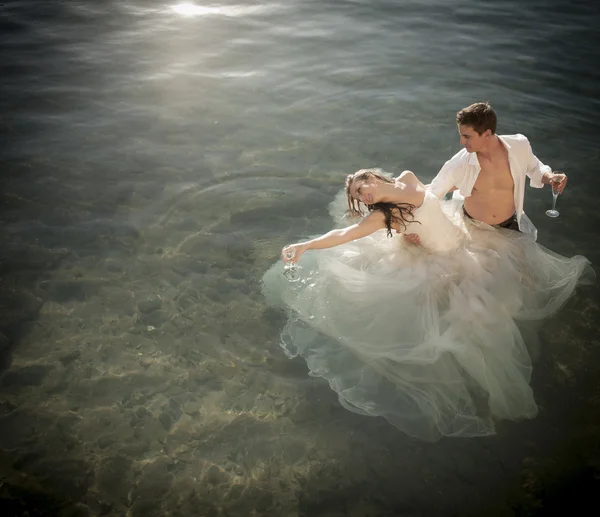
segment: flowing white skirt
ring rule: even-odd
[[[400,235],[389,239],[384,231],[337,248],[307,252],[301,257],[298,282],[289,282],[284,275],[281,260],[264,274],[263,291],[269,304],[287,311],[287,322],[282,332],[282,345],[289,356],[303,356],[312,374],[327,379],[344,407],[360,414],[383,417],[406,434],[433,441],[443,436],[481,436],[494,434],[494,420],[532,418],[537,414],[537,407],[529,383],[532,367],[522,330],[527,323],[541,320],[556,312],[574,292],[577,284],[584,280],[593,281],[594,273],[585,257],[564,258],[538,245],[530,237],[511,230],[500,230],[460,220],[468,235],[463,246],[451,252],[435,253],[404,243]]]

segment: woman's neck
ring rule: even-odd
[[[381,197],[381,202],[390,203],[397,205],[402,204],[410,204],[417,208],[421,206],[425,199],[425,189],[420,185],[398,181],[394,184],[386,184],[382,186]]]
[[[391,183],[385,183],[381,186],[382,194],[381,200],[384,202],[393,203],[397,203],[404,202],[403,200],[405,197],[405,190],[406,184],[401,182],[397,182],[393,184]]]

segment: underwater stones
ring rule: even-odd
[[[229,475],[224,471],[216,465],[212,465],[208,470],[206,474],[207,474],[207,479],[208,483],[215,485],[223,483],[228,481]]]
[[[271,491],[255,486],[250,486],[244,491],[243,495],[238,501],[240,504],[240,511],[242,503],[245,508],[252,508],[260,512],[266,512],[274,505],[274,497]]]
[[[5,400],[0,400],[0,419],[4,416],[9,414],[18,408],[18,406],[14,404],[9,400],[3,399]]]
[[[73,280],[60,280],[48,283],[48,295],[50,299],[59,302],[66,302],[72,300],[83,301],[86,297],[86,286],[84,282]]]
[[[168,413],[164,412],[159,415],[158,419],[165,429],[167,431],[169,431],[173,423],[173,419],[171,415]]]
[[[4,354],[9,351],[10,347],[10,341],[1,331],[0,334],[0,357]]]
[[[127,495],[132,476],[132,464],[131,460],[120,456],[104,459],[98,469],[97,480],[97,485],[101,492],[105,494],[110,494],[111,499],[122,504],[127,504]]]
[[[265,490],[260,493],[256,499],[255,504],[255,509],[259,511],[265,511],[269,509],[273,504],[274,500],[272,492],[267,491]]]
[[[157,296],[150,296],[146,298],[141,300],[137,304],[138,309],[144,314],[148,314],[161,308],[161,299]]]
[[[87,496],[85,502],[87,511],[92,513],[92,515],[97,516],[101,516],[110,515],[114,509],[114,505],[110,502],[101,498],[93,496]],[[68,516],[71,517],[71,515]]]
[[[177,422],[183,413],[179,405],[171,398],[168,403],[164,407],[158,418],[159,421],[167,432],[170,430],[173,424]]]
[[[174,479],[171,489],[165,499],[165,508],[181,508],[192,502],[196,494],[197,483],[193,477],[187,476],[182,476]],[[182,517],[182,513],[178,512],[173,514],[175,516]],[[191,515],[197,515],[196,511],[192,511]]]
[[[39,439],[39,437],[51,424],[46,414],[40,413],[35,413],[20,409],[16,409],[7,414],[0,417],[0,449],[4,450],[19,449],[28,443],[32,443]]]
[[[207,365],[207,370],[211,373],[216,377],[220,379],[225,379],[230,380],[235,376],[238,371],[234,366],[215,362]]]
[[[253,241],[245,237],[239,235],[233,240],[229,240],[226,245],[226,251],[229,258],[239,263],[247,264],[252,255],[254,245]]]
[[[314,408],[309,404],[305,402],[301,401],[297,405],[292,411],[289,417],[292,422],[297,423],[301,423],[311,419],[315,416]]]
[[[163,310],[156,310],[149,313],[142,315],[141,320],[143,324],[147,326],[147,330],[150,331],[155,330],[153,329],[159,327],[165,322],[169,321],[170,317],[169,313]]]
[[[142,419],[147,416],[151,414],[150,413],[144,406],[141,406],[137,408],[135,412],[136,416],[140,419]]]
[[[306,446],[304,442],[298,439],[289,442],[282,452],[284,460],[288,463],[293,465],[301,460],[305,456],[306,452]]]
[[[246,274],[246,269],[241,267],[233,267],[229,269],[229,275],[231,278],[240,280],[245,278]]]
[[[244,486],[240,484],[235,484],[231,486],[227,495],[227,499],[231,501],[233,501],[239,499],[242,495],[244,490]]]
[[[69,365],[69,364],[78,359],[81,355],[81,351],[77,350],[73,351],[63,355],[59,358],[61,363],[65,366]]]
[[[14,484],[4,480],[0,488],[0,501],[2,501],[2,511],[11,513],[3,513],[3,515],[15,516],[40,515],[64,515],[70,517],[82,517],[88,514],[75,511],[75,508],[58,500],[52,495],[31,486],[24,486],[18,482]],[[43,509],[43,514],[31,512],[33,505],[38,509]]]
[[[41,385],[45,377],[54,367],[50,365],[29,365],[19,368],[6,371],[0,379],[0,384],[4,386],[14,386],[18,387],[27,386],[37,386]]]
[[[122,263],[117,260],[110,258],[109,258],[104,261],[104,266],[106,270],[114,273],[118,273],[122,272],[124,268],[122,264]]]
[[[150,351],[154,349],[154,342],[150,339],[142,335],[134,334],[132,333],[127,336],[125,344],[128,348],[138,350],[145,352]]]
[[[189,257],[180,255],[176,255],[167,259],[163,259],[164,262],[169,265],[172,271],[177,275],[184,278],[187,277],[191,269],[191,264],[196,261]]]
[[[173,475],[167,470],[171,461],[166,458],[160,457],[142,470],[137,486],[132,493],[133,504],[131,508],[131,514],[135,517],[148,517],[154,515],[164,515],[160,509],[162,500],[168,491],[173,480]]]
[[[32,245],[17,245],[6,242],[7,249],[0,250],[0,272],[6,273],[12,270],[19,270],[30,269],[35,271],[53,269],[58,265],[59,261],[71,253],[66,249],[49,249],[42,246]]]
[[[238,467],[234,462],[230,460],[226,460],[222,465],[224,469],[225,470],[229,472],[235,472],[236,468]],[[238,475],[243,475],[243,469],[240,468],[241,474]]]
[[[182,330],[186,330],[192,328],[194,325],[194,321],[179,314],[175,314],[170,320],[171,323],[175,329]]]
[[[274,328],[282,328],[286,321],[286,315],[284,311],[280,310],[270,307],[265,307],[262,312],[262,319],[270,326]],[[289,362],[287,359],[285,363]]]
[[[198,260],[191,260],[189,263],[189,270],[195,273],[202,274],[206,274],[208,270],[208,264]]]
[[[192,390],[199,387],[205,387],[210,390],[222,390],[222,383],[216,375],[208,371],[197,371],[195,372],[190,372],[189,378]]]
[[[38,314],[43,304],[43,300],[36,296],[30,290],[10,291],[5,290],[0,293],[0,329],[8,338],[13,338],[12,331],[25,321],[33,320]]]
[[[133,298],[132,294],[129,290],[119,287],[102,287],[100,290],[99,295],[102,305],[103,305],[112,312],[121,315],[132,316],[134,312]]]
[[[190,256],[203,256],[206,252],[206,250],[210,250],[214,248],[214,240],[212,236],[204,233],[195,233],[195,234],[187,236],[178,247],[178,251],[184,254],[188,254]]]
[[[69,387],[69,383],[63,380],[61,380],[48,387],[45,391],[48,395],[59,395],[63,394],[67,391]]]
[[[82,498],[87,492],[94,479],[94,474],[89,465],[82,460],[65,458],[54,458],[47,460],[43,460],[31,467],[32,473],[41,483],[49,488],[56,493],[63,494],[70,499],[76,501]]]
[[[97,440],[97,444],[100,449],[104,449],[116,443],[116,439],[111,436],[107,435],[106,436],[102,436]]]
[[[192,416],[197,414],[201,412],[203,405],[202,400],[194,399],[196,400],[189,400],[184,403],[182,408],[185,413]]]

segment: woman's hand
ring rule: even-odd
[[[282,249],[281,257],[284,263],[297,263],[300,257],[308,248],[308,243],[299,243],[286,246]]]
[[[358,223],[349,226],[345,228],[331,230],[325,234],[305,242],[285,246],[282,250],[282,258],[285,263],[296,263],[302,254],[309,249],[314,250],[325,249],[335,247],[371,234],[378,230],[386,227],[384,214],[380,211],[376,210],[363,219]]]
[[[419,235],[415,233],[413,233],[405,234],[407,233],[403,234],[404,241],[410,244],[415,245],[421,245],[421,241]]]

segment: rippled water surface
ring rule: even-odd
[[[0,5],[0,311],[0,459],[0,507],[4,515],[27,515],[202,516],[450,516],[573,515],[599,488],[598,286],[584,288],[545,328],[532,382],[542,412],[534,421],[501,424],[496,438],[425,443],[406,437],[382,419],[363,418],[343,410],[325,382],[308,376],[303,361],[288,359],[279,346],[282,315],[264,306],[259,278],[276,259],[283,244],[329,229],[328,205],[348,172],[371,165],[396,173],[409,168],[428,181],[459,147],[454,122],[455,111],[474,101],[489,100],[499,115],[499,133],[526,133],[541,161],[569,173],[569,187],[559,199],[560,219],[545,218],[552,198],[548,190],[528,189],[525,209],[540,231],[539,242],[564,255],[582,254],[598,265],[599,118],[599,9],[592,2],[392,0],[165,3],[154,1],[79,0],[66,2],[8,1]]]

